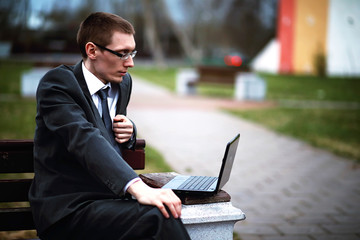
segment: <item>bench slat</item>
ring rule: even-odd
[[[28,193],[32,180],[33,179],[14,179],[8,180],[4,179],[6,180],[0,180],[0,194],[0,202],[17,202],[28,201]]]
[[[198,80],[201,84],[201,82],[208,83],[214,83],[229,84],[233,85],[235,82],[235,77],[238,72],[248,72],[249,70],[248,66],[244,65],[239,66],[241,67],[216,66],[198,66],[197,69],[199,73],[199,78]]]
[[[28,207],[24,208],[18,208],[4,209],[0,209],[0,231],[6,231],[25,230],[30,230],[35,229],[35,228],[32,216],[31,209]]]
[[[0,173],[28,173],[34,171],[33,166],[33,140],[0,140]]]
[[[33,159],[33,140],[0,140],[0,173],[30,173],[34,171],[33,166],[33,161],[29,159]],[[144,169],[145,165],[145,156],[144,149],[146,144],[144,139],[137,139],[135,146],[135,151],[126,149],[123,149],[124,158],[133,169],[138,170]]]

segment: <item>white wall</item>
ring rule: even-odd
[[[329,76],[360,76],[360,0],[329,0],[329,8],[327,36],[327,70]]]
[[[274,39],[269,42],[259,54],[255,57],[251,63],[251,68],[255,71],[271,73],[277,74],[279,69],[280,51],[279,42],[275,39]]]

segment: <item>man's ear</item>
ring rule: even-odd
[[[85,46],[85,50],[88,57],[88,58],[92,59],[96,59],[96,50],[97,50],[95,45],[91,42],[88,42]]]

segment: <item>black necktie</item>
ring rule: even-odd
[[[116,141],[115,141],[113,129],[112,125],[112,121],[110,115],[108,106],[107,101],[108,92],[109,88],[105,88],[103,89],[102,89],[97,92],[101,100],[102,114],[102,119],[109,134],[111,141],[111,142],[115,149],[119,154],[121,157],[122,155],[121,151],[120,149]]]

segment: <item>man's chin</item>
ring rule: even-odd
[[[108,82],[115,83],[121,83],[123,81],[123,77],[122,76],[120,77],[113,78]]]

